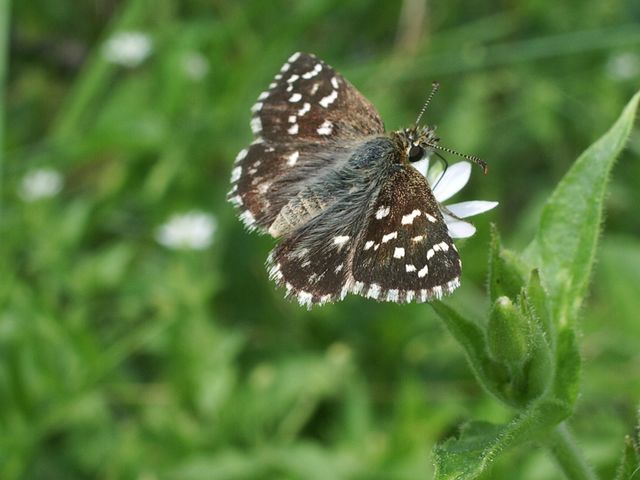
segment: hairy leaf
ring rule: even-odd
[[[529,260],[540,268],[543,280],[550,295],[554,316],[558,325],[573,325],[577,311],[586,292],[593,263],[602,216],[606,185],[613,164],[629,137],[640,97],[640,92],[633,97],[611,129],[585,151],[576,161],[558,185],[543,209],[537,234],[526,253]]]

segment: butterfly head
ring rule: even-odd
[[[415,127],[408,128],[395,132],[398,143],[400,147],[406,156],[406,160],[410,163],[416,162],[430,156],[436,145],[439,140],[435,133],[435,128],[427,126],[421,127]]]

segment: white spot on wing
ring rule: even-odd
[[[317,130],[317,133],[321,135],[329,135],[332,133],[333,125],[330,121],[326,120],[321,125]]]
[[[239,217],[241,220],[247,227],[252,228],[255,222],[255,219],[253,215],[250,211],[246,210],[246,211],[242,212],[240,216]]]
[[[382,243],[385,243],[393,239],[397,238],[397,231],[393,231],[395,232],[392,232],[383,236],[382,239]]]
[[[242,149],[237,155],[235,159],[235,162],[238,162],[242,160],[247,156],[248,152],[248,150],[246,149]]]
[[[311,106],[310,103],[305,102],[303,105],[303,107],[299,110],[297,115],[299,116],[303,116],[305,114],[309,111]]]
[[[422,235],[417,235],[419,236],[412,237],[412,239],[411,240],[416,243],[419,242],[421,242],[424,238],[424,236]]]
[[[301,100],[302,96],[300,93],[295,93],[289,98],[289,102],[294,103],[298,102]]]
[[[372,298],[377,299],[381,291],[380,285],[373,283],[370,286],[368,291],[366,295],[368,298]]]
[[[291,166],[295,165],[299,157],[299,153],[300,152],[296,151],[286,157],[287,159],[287,163],[290,167]]]
[[[297,123],[295,123],[287,130],[289,134],[294,135],[298,133],[299,127]]]
[[[287,80],[287,83],[292,83],[299,79],[299,75],[295,74],[294,74]]]
[[[338,89],[339,85],[338,82],[337,77],[333,76],[331,80],[331,83],[334,89]]]
[[[302,305],[307,307],[308,308],[311,306],[312,302],[313,296],[311,293],[304,291],[300,291],[297,296],[298,302]]]
[[[425,265],[422,269],[418,271],[418,277],[422,278],[426,276],[428,273],[428,265]]]
[[[426,256],[427,260],[428,260],[433,257],[433,256],[435,253],[433,248],[428,250]]]
[[[364,246],[364,250],[367,250],[371,248],[374,244],[374,242],[370,240],[366,242]]]
[[[426,218],[431,222],[434,223],[438,220],[433,216],[428,213],[425,213]]]
[[[350,237],[346,235],[342,235],[344,236],[337,236],[333,238],[334,244],[338,245],[342,245],[348,241]]]
[[[263,100],[269,97],[270,93],[268,91],[264,91],[259,95],[258,100]]]
[[[387,301],[390,301],[397,302],[399,298],[399,290],[397,289],[390,289],[387,293]]]
[[[405,269],[407,273],[409,273],[417,270],[415,266],[412,264],[405,264]]]
[[[324,97],[319,101],[320,105],[326,108],[331,104],[337,99],[338,94],[337,90],[333,90],[328,96]]]
[[[301,54],[300,52],[296,52],[289,57],[288,62],[291,63],[295,62],[300,56]]]
[[[252,113],[256,113],[260,111],[262,109],[263,105],[263,103],[261,102],[257,102],[252,106],[251,111]]]
[[[402,217],[401,222],[404,225],[408,224],[412,224],[414,220],[417,216],[421,215],[421,211],[418,209],[414,209],[412,212]]]
[[[297,116],[295,115],[290,115],[288,118],[288,122],[291,123],[296,123],[297,120]]]
[[[262,126],[261,121],[259,117],[255,117],[251,119],[251,129],[254,134],[258,133],[262,130]]]
[[[314,77],[319,74],[322,70],[323,66],[320,63],[316,64],[312,70],[302,75],[303,79],[309,79]]]
[[[405,249],[401,247],[396,247],[394,250],[394,258],[403,258],[405,255]]]
[[[390,207],[388,206],[381,206],[377,211],[375,215],[376,219],[380,220],[381,219],[387,216],[390,212]]]

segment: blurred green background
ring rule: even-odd
[[[201,0],[19,0],[11,5],[7,78],[5,92],[0,217],[0,479],[122,478],[151,479],[415,479],[432,477],[431,449],[469,419],[503,422],[512,414],[478,387],[461,352],[428,305],[393,306],[356,297],[309,312],[288,301],[268,280],[263,264],[274,240],[246,232],[225,200],[233,157],[250,141],[249,108],[292,52],[312,51],[339,70],[377,106],[389,130],[404,127],[413,121],[434,79],[442,88],[428,112],[427,122],[437,124],[444,145],[485,158],[492,168],[486,177],[475,171],[468,188],[455,198],[500,200],[499,208],[475,220],[479,234],[459,244],[465,267],[462,288],[447,301],[477,318],[484,314],[489,221],[496,222],[507,246],[520,249],[530,240],[542,202],[578,154],[607,129],[640,84],[640,3],[635,0],[489,1]],[[581,343],[585,363],[581,400],[572,424],[585,453],[605,479],[613,475],[626,433],[632,430],[640,396],[640,161],[640,137],[637,130],[614,172],[591,296],[584,310]],[[562,478],[543,450],[523,448],[500,457],[489,478],[556,479]]]

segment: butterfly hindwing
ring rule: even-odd
[[[397,165],[395,171],[381,189],[367,216],[367,223],[355,248],[353,263],[353,292],[375,299],[399,302],[426,301],[450,292],[457,288],[461,271],[461,263],[457,250],[448,234],[447,228],[437,203],[425,178],[410,165]]]

